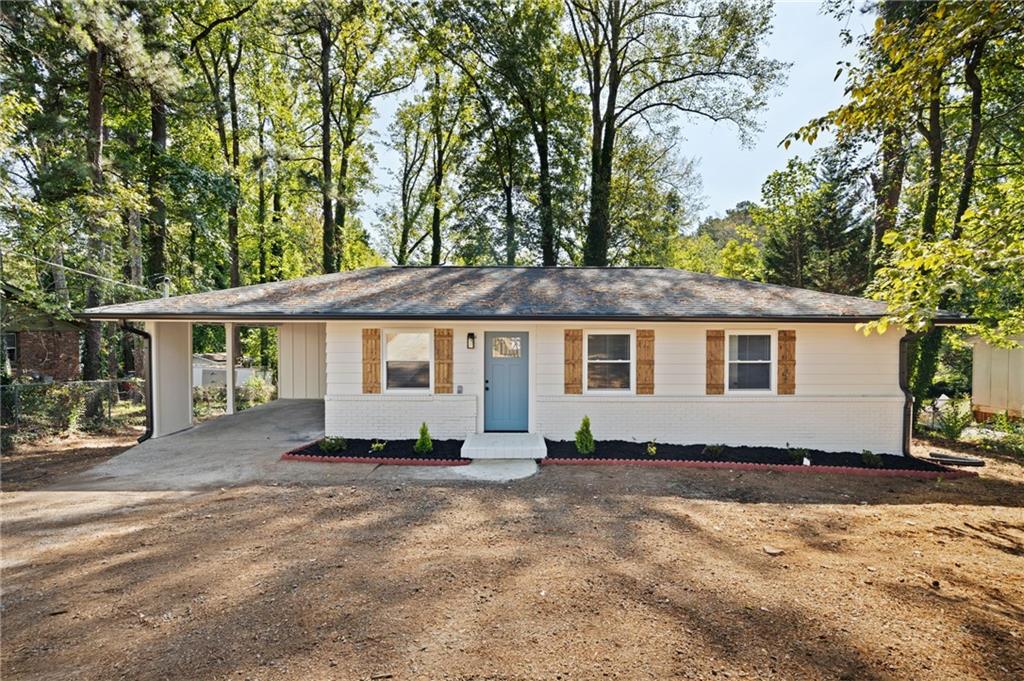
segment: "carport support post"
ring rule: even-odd
[[[230,415],[235,413],[235,392],[234,388],[235,384],[234,371],[235,365],[233,337],[234,329],[234,323],[225,323],[226,369],[226,413]]]

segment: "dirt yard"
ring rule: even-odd
[[[2,468],[2,488],[4,492],[29,490],[45,486],[66,475],[80,472],[109,459],[135,445],[143,429],[139,428],[127,433],[113,434],[98,434],[74,433],[61,437],[48,438],[25,444],[19,444],[10,451],[4,451],[0,461]]]
[[[3,494],[3,637],[0,675],[5,679],[592,679],[596,678],[989,679],[1024,679],[1024,467],[993,457],[980,478],[936,481],[590,466],[546,467],[532,479],[501,485],[364,481],[339,487],[253,486],[199,492],[13,492]]]

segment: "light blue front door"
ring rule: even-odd
[[[523,432],[528,431],[528,376],[528,332],[485,332],[485,384],[484,425],[486,431]]]

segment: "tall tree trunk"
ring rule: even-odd
[[[896,215],[902,191],[907,156],[904,147],[904,133],[898,125],[886,126],[883,132],[881,145],[882,159],[881,177],[872,176],[872,185],[875,197],[875,210],[871,257],[869,263],[869,275],[879,266],[884,256],[882,238],[886,232],[895,229]]]
[[[341,271],[344,258],[347,211],[347,194],[346,189],[350,164],[350,152],[354,141],[343,137],[341,145],[340,161],[337,182],[338,194],[335,204],[335,223],[337,259],[336,264],[336,270]]]
[[[335,272],[337,259],[336,248],[336,233],[332,201],[333,186],[331,156],[331,121],[332,83],[330,77],[330,63],[332,46],[331,31],[332,27],[328,18],[322,17],[319,23],[320,55],[321,139],[321,153],[322,181],[321,185],[323,222],[322,239],[323,254],[322,263],[324,273]]]
[[[549,160],[548,123],[546,116],[546,104],[542,104],[541,119],[538,125],[534,126],[534,137],[539,163],[538,191],[539,195],[539,214],[541,234],[542,265],[547,266],[553,266],[557,264],[557,248],[552,205],[552,190]]]
[[[239,172],[240,160],[240,129],[236,77],[241,62],[243,47],[242,37],[238,36],[238,45],[234,61],[228,58],[227,68],[228,82],[228,92],[231,132],[231,168],[234,191],[229,205],[228,226],[229,258],[229,281],[232,288],[240,286],[239,219],[239,205],[241,198],[241,185]],[[240,338],[241,326],[232,324],[232,356],[237,360],[242,357]]]
[[[147,240],[146,270],[149,284],[160,285],[166,274],[166,214],[164,174],[164,157],[166,152],[168,128],[167,105],[162,93],[152,85],[149,89],[150,107],[150,142],[147,161],[147,198],[149,209],[146,216]],[[147,47],[155,51],[165,50],[166,46],[160,36],[154,15],[150,12],[143,10],[141,24]]]
[[[264,284],[267,280],[267,251],[266,216],[266,151],[264,135],[264,118],[261,104],[257,101],[257,113],[259,121],[257,129],[260,154],[258,173],[257,221],[258,235],[258,281]],[[262,325],[259,329],[259,344],[260,366],[265,368],[269,363],[269,329]]]
[[[166,213],[163,159],[167,148],[167,108],[166,103],[158,92],[150,89],[151,135],[148,171],[148,250],[147,269],[150,283],[159,283],[167,273],[165,257],[166,249]]]
[[[56,244],[52,255],[53,263],[50,269],[54,288],[54,292],[58,300],[66,307],[70,305],[69,293],[67,284],[66,273],[64,269],[64,252],[62,243]]]
[[[126,220],[126,251],[128,255],[128,260],[125,267],[125,274],[128,281],[137,286],[141,286],[143,282],[142,216],[138,209],[131,208],[127,211]],[[140,349],[134,341],[133,335],[122,331],[120,335],[123,375],[128,376],[135,375],[141,364]]]
[[[958,197],[958,201],[953,223],[951,238],[958,239],[961,232],[961,220],[969,205],[973,189],[976,167],[976,160],[981,130],[983,94],[982,83],[977,73],[985,48],[985,40],[980,40],[974,44],[965,64],[965,80],[971,92],[970,117],[970,130],[965,150],[963,175]]]
[[[505,210],[505,265],[510,266],[515,265],[516,257],[516,247],[515,222],[513,200],[513,187],[510,180],[503,189]]]
[[[941,192],[943,165],[942,161],[943,145],[943,133],[941,125],[941,74],[937,74],[928,106],[928,124],[927,128],[922,127],[922,132],[928,144],[929,158],[927,193],[922,215],[921,232],[924,237],[930,239],[934,237]]]
[[[102,155],[103,148],[104,96],[104,86],[103,71],[105,59],[105,51],[103,45],[98,45],[87,55],[88,86],[88,126],[86,148],[87,161],[93,193],[98,196],[102,191],[103,178]],[[100,321],[89,321],[86,326],[83,363],[83,379],[94,380],[99,379],[101,370],[100,351],[102,338]],[[100,242],[101,227],[98,215],[89,215],[89,244],[92,257],[88,268],[90,272],[95,272],[102,261]],[[98,306],[101,302],[99,283],[97,279],[89,276],[86,288],[86,307]]]
[[[921,225],[922,237],[932,240],[935,236],[942,181],[943,131],[941,125],[941,74],[937,74],[928,105],[928,127],[922,126],[922,132],[927,142],[929,151],[928,185]],[[915,398],[914,407],[914,416],[915,422],[923,400],[931,386],[937,367],[943,332],[942,327],[933,327],[922,336],[917,345],[917,355],[912,374],[912,391]]]
[[[275,178],[274,188],[272,195],[272,234],[270,252],[272,263],[269,269],[271,280],[276,281],[281,279],[283,275],[283,266],[284,248],[282,230],[283,211],[282,202],[282,195],[279,178]]]
[[[976,166],[976,157],[980,138],[982,109],[982,84],[976,73],[986,45],[983,40],[973,45],[965,65],[965,79],[971,92],[970,117],[970,130],[965,151],[964,168],[952,230],[950,235],[951,239],[958,239],[962,229],[960,222],[969,205],[972,192]],[[929,149],[929,184],[921,232],[928,237],[934,237],[942,175],[942,158],[943,142],[940,113],[939,86],[936,86],[929,104],[929,128],[927,138]],[[919,340],[918,355],[913,377],[914,408],[915,420],[923,400],[932,384],[937,369],[943,334],[943,327],[933,327]],[[953,301],[951,293],[947,291],[940,297],[939,306],[944,309]]]
[[[515,226],[514,199],[515,149],[515,144],[510,138],[506,138],[504,151],[505,163],[505,173],[498,171],[501,178],[504,203],[505,248],[505,266],[515,266],[517,252],[517,244]],[[496,148],[498,145],[498,139],[495,135]]]
[[[617,123],[616,118],[617,94],[621,78],[618,65],[619,53],[618,33],[620,22],[613,19],[610,28],[607,47],[609,58],[609,65],[606,86],[607,92],[603,116],[601,102],[602,90],[598,85],[592,85],[592,132],[590,205],[586,237],[584,245],[583,264],[591,266],[607,266],[609,262],[610,228],[610,202],[613,158]],[[600,50],[595,50],[591,67],[593,74],[601,74]],[[604,34],[604,28],[596,28],[595,35]]]
[[[229,257],[230,272],[229,277],[231,287],[237,287],[241,284],[240,275],[238,233],[239,227],[239,206],[241,190],[239,173],[240,159],[240,131],[236,77],[241,60],[242,52],[242,39],[238,37],[238,46],[235,61],[228,60],[227,70],[228,80],[228,91],[231,131],[231,162],[232,180],[234,191],[229,207],[228,229]]]
[[[432,239],[430,264],[435,266],[440,265],[442,248],[441,225],[441,200],[444,176],[445,149],[441,117],[441,105],[435,101],[433,112],[434,158],[432,197],[432,211],[431,234]],[[434,81],[435,93],[440,92],[440,76],[438,67],[434,68]]]

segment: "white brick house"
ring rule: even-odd
[[[657,268],[423,268],[372,269],[86,310],[90,318],[145,321],[152,340],[154,435],[159,436],[190,426],[191,418],[188,360],[191,322],[270,323],[280,326],[279,393],[281,399],[310,398],[325,400],[325,433],[350,437],[395,439],[415,437],[420,422],[427,422],[434,437],[455,438],[491,431],[531,432],[552,439],[570,439],[585,414],[590,417],[597,439],[803,447],[831,451],[905,452],[909,430],[902,330],[865,336],[855,325],[883,315],[884,305],[875,301]],[[959,318],[940,314],[939,323],[956,323]]]

